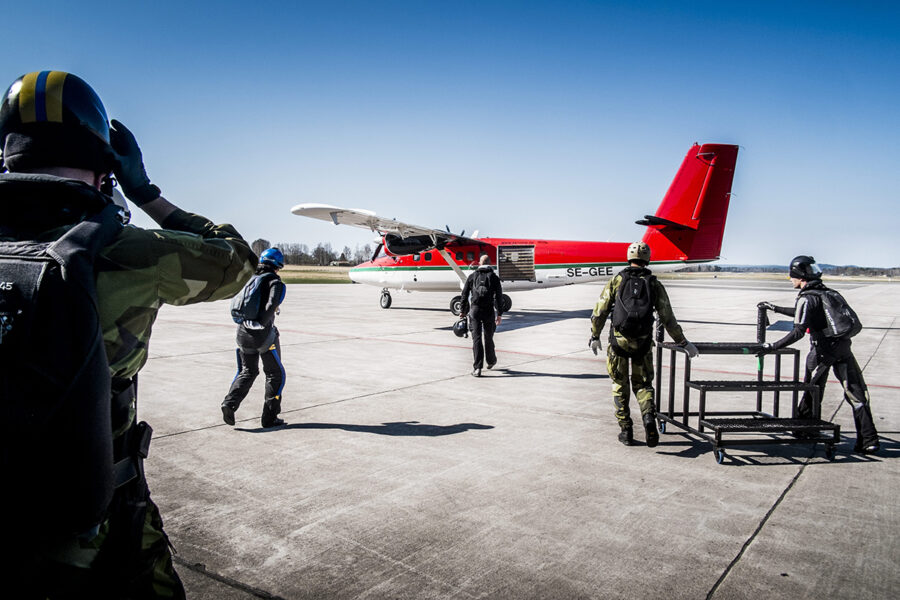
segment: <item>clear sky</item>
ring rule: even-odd
[[[893,2],[642,2],[568,1],[322,2],[117,2],[45,0],[4,5],[0,87],[28,71],[55,69],[77,73],[97,90],[111,115],[130,127],[141,143],[149,176],[175,204],[219,222],[232,222],[246,238],[352,247],[374,241],[371,233],[290,215],[294,203],[315,202],[368,209],[415,224],[502,237],[632,241],[643,232],[633,221],[655,210],[687,149],[694,141],[741,145],[722,253],[725,264],[786,264],[795,254],[810,253],[823,263],[900,267],[900,4]]]

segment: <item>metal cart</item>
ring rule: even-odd
[[[799,350],[792,348],[785,348],[770,354],[774,359],[774,379],[764,379],[764,363],[766,356],[759,354],[765,341],[767,321],[765,309],[759,308],[757,319],[757,341],[745,343],[735,342],[700,342],[695,344],[700,354],[745,355],[757,359],[757,376],[755,380],[694,380],[691,374],[691,360],[682,347],[664,340],[664,330],[660,323],[656,324],[656,406],[660,432],[665,433],[667,425],[671,424],[711,443],[717,463],[721,464],[725,457],[725,448],[747,445],[784,444],[812,444],[823,443],[826,458],[833,461],[835,454],[834,446],[840,441],[840,426],[821,419],[821,409],[818,388],[812,384],[803,383],[799,377]],[[707,394],[713,392],[754,392],[756,396],[755,411],[707,411]],[[813,398],[814,416],[809,419],[796,418],[798,398],[801,392],[810,392]],[[684,356],[683,398],[680,412],[675,409],[676,373],[679,353]],[[667,349],[669,358],[667,407],[662,406],[662,380],[663,354]],[[790,418],[779,416],[781,393],[791,393]],[[782,360],[785,356],[793,358],[791,377],[786,379],[782,377]],[[690,411],[691,389],[699,392],[698,411]],[[763,398],[772,393],[771,412],[763,412]],[[747,437],[755,432],[761,436]]]

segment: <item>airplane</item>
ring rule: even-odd
[[[381,240],[371,259],[351,269],[348,276],[354,282],[382,287],[380,306],[386,310],[392,303],[390,290],[456,292],[462,289],[469,271],[475,269],[480,255],[487,254],[506,291],[532,290],[606,280],[626,266],[626,252],[629,242],[567,241],[523,238],[468,237],[445,230],[428,228],[381,217],[369,210],[340,208],[323,204],[304,203],[294,206],[290,211],[296,215],[368,229],[378,234]],[[673,181],[654,215],[647,215],[635,223],[646,227],[642,240],[650,246],[653,272],[671,271],[691,264],[711,262],[719,259],[738,149],[736,145],[694,143],[688,151]],[[461,296],[455,294],[450,303],[451,313],[459,316]],[[512,300],[504,293],[500,311],[507,312],[512,306]]]

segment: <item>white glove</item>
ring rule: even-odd
[[[592,337],[589,341],[589,346],[595,356],[597,355],[601,349],[601,344],[598,338]]]
[[[683,345],[683,347],[690,358],[694,358],[699,355],[699,351],[694,344],[686,340]]]

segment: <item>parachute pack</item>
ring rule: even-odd
[[[110,377],[97,304],[94,264],[97,254],[121,230],[117,207],[111,204],[92,218],[76,225],[55,242],[42,243],[31,241],[0,242],[0,396],[3,400],[0,424],[0,475],[11,493],[4,494],[2,513],[13,519],[30,523],[35,536],[80,533],[99,523],[105,516],[115,485],[111,420]]]
[[[234,322],[240,324],[246,321],[255,321],[259,318],[262,307],[262,296],[264,288],[263,283],[267,278],[278,277],[273,273],[261,273],[253,276],[244,287],[241,292],[233,297],[231,304],[231,314]]]
[[[806,290],[804,294],[814,294],[820,297],[826,322],[826,327],[824,331],[825,336],[831,338],[849,338],[854,336],[863,328],[858,316],[838,291],[827,289]]]
[[[493,271],[485,270],[478,270],[473,281],[471,296],[471,303],[481,306],[488,304],[492,301],[492,297],[490,285],[490,279]]]
[[[611,323],[614,329],[627,337],[637,337],[650,334],[652,330],[653,320],[654,301],[651,288],[651,281],[656,277],[652,275],[644,276],[626,271],[621,272],[622,279],[617,291],[612,314]]]

